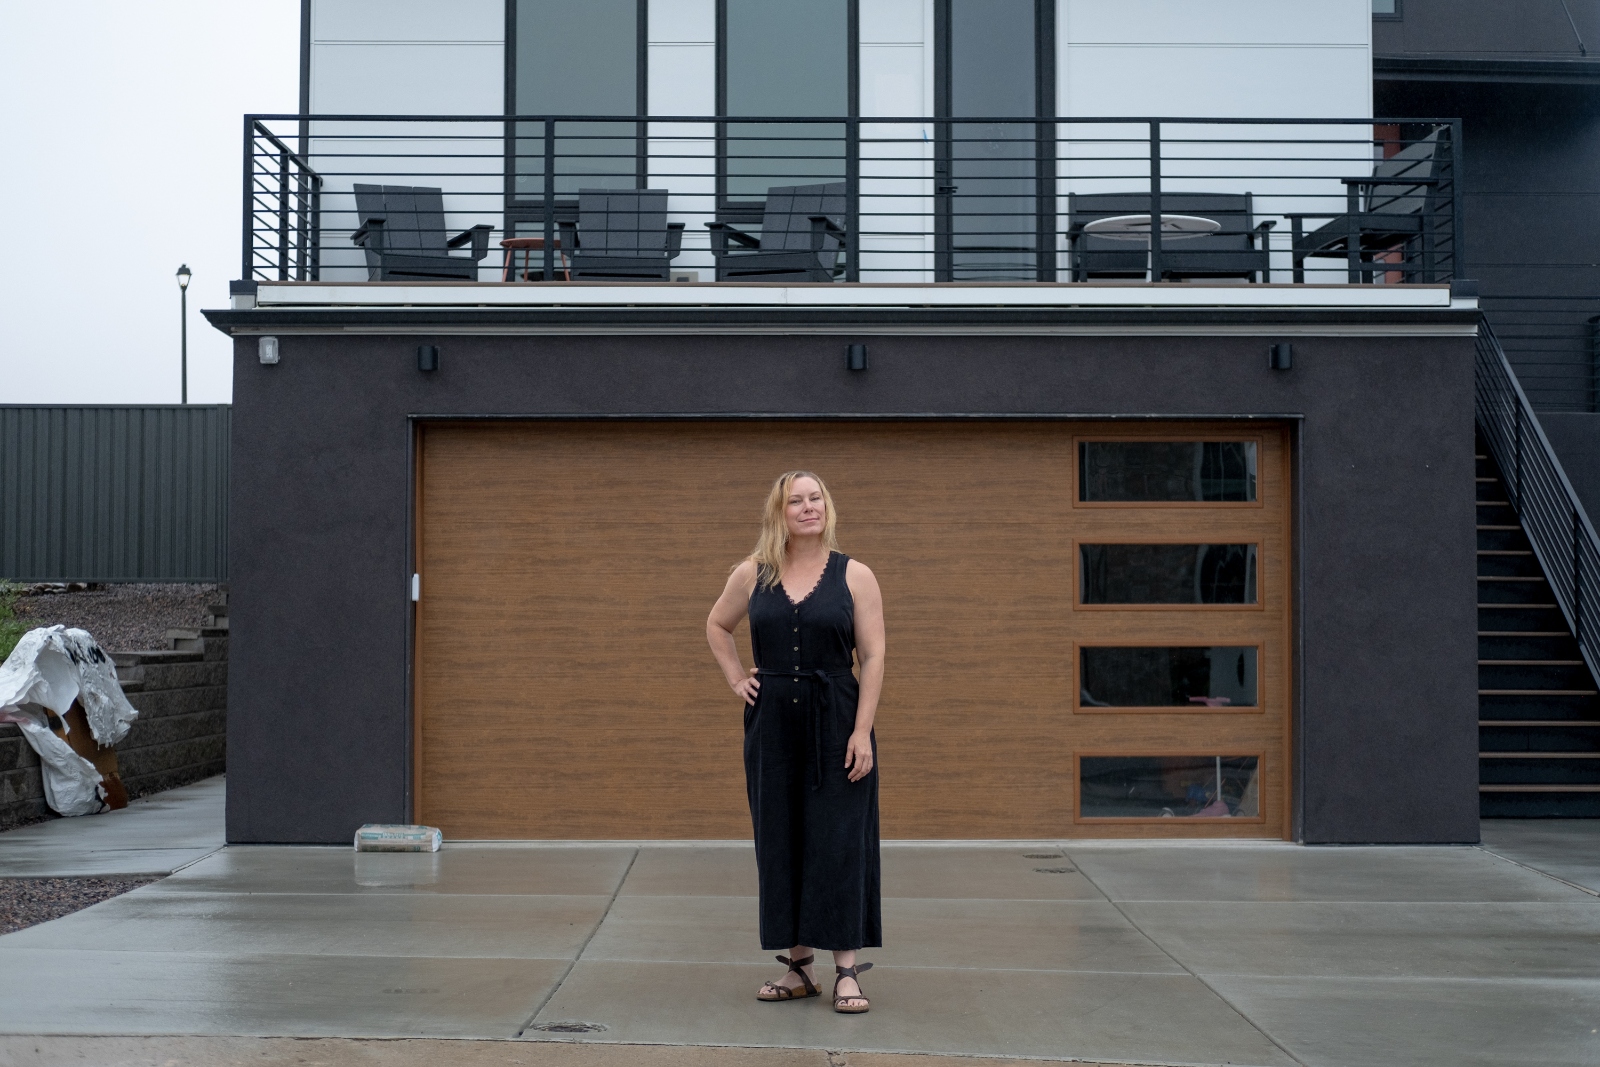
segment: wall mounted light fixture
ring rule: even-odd
[[[868,370],[868,353],[867,346],[863,344],[852,344],[847,347],[847,369],[853,372],[859,372]]]
[[[417,349],[417,360],[418,370],[422,372],[432,372],[437,370],[439,365],[439,348],[434,345],[420,345]]]
[[[1269,368],[1275,370],[1288,370],[1292,368],[1293,346],[1289,343],[1275,343],[1269,347]]]
[[[258,339],[258,354],[259,362],[264,365],[272,365],[279,363],[279,343],[277,337],[263,336]]]

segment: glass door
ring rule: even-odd
[[[1054,115],[1054,0],[936,0],[936,112],[938,132],[935,168],[937,280],[1054,280],[1053,134],[1051,124],[1038,121]]]
[[[507,111],[518,116],[640,116],[638,121],[599,121],[583,118],[512,122],[508,137],[506,236],[540,236],[556,218],[575,217],[578,189],[635,189],[646,185],[645,115],[647,0],[514,0],[508,6],[508,41],[514,42],[507,63]]]

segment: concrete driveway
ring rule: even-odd
[[[436,855],[357,855],[345,848],[231,847],[211,852],[156,883],[58,920],[0,937],[0,1035],[0,1062],[189,1062],[185,1047],[217,1060],[241,1038],[454,1039],[451,1063],[868,1064],[889,1053],[1180,1065],[1594,1064],[1600,1061],[1600,903],[1580,861],[1558,878],[1535,868],[1560,848],[1562,828],[1539,827],[1520,860],[1479,847],[1314,849],[1282,844],[1018,842],[884,846],[885,948],[863,953],[878,966],[863,981],[875,1007],[866,1017],[836,1016],[827,1000],[758,1004],[755,987],[782,971],[757,947],[754,856],[745,843],[532,845],[452,844]],[[318,1042],[317,1062],[409,1064],[434,1042]],[[1567,824],[1567,852],[1600,844],[1588,824]],[[0,876],[25,852],[0,834]],[[269,1040],[240,1061],[271,1063]],[[93,819],[50,823],[69,832]]]

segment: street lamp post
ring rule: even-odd
[[[186,265],[181,265],[176,274],[180,290],[181,346],[181,403],[187,406],[187,331],[186,292],[192,273]]]

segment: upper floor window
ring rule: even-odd
[[[1392,19],[1399,19],[1401,15],[1401,8],[1402,0],[1372,0],[1372,12],[1375,18]]]
[[[721,113],[733,116],[786,116],[845,117],[852,113],[850,94],[850,0],[720,0]]]
[[[643,25],[641,0],[515,0],[514,112],[527,115],[633,115],[644,114]]]

